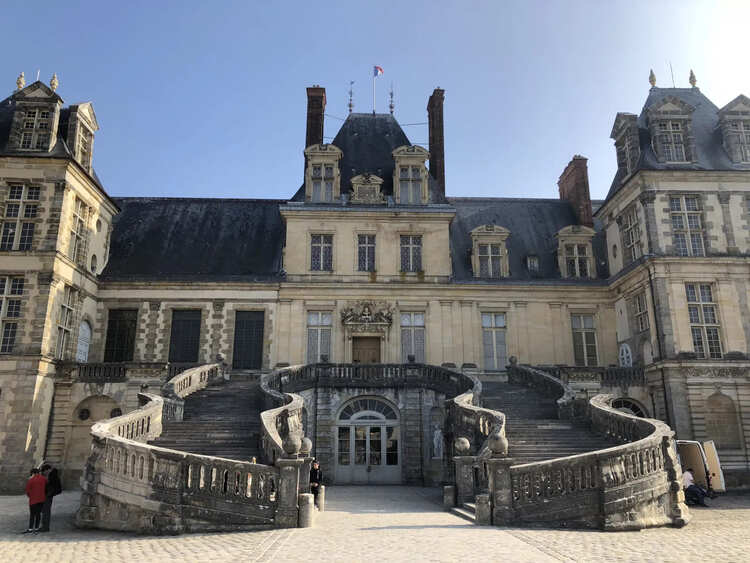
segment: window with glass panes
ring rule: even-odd
[[[333,165],[312,164],[312,202],[331,202],[333,198],[334,170]]]
[[[375,235],[358,234],[358,271],[364,271],[371,272],[375,271]]]
[[[649,328],[648,312],[645,293],[641,292],[633,298],[633,309],[636,321],[637,328],[639,332],[643,332]]]
[[[626,262],[631,262],[637,260],[642,255],[640,226],[638,220],[637,211],[635,207],[631,207],[623,216],[621,224],[624,251]]]
[[[27,110],[24,117],[21,141],[21,149],[48,150],[50,138],[49,132],[50,128],[50,112],[47,110]]]
[[[682,122],[676,121],[663,121],[659,123],[659,138],[664,158],[668,162],[686,162]]]
[[[422,239],[421,235],[402,235],[400,238],[400,247],[401,271],[406,272],[418,272],[422,270]]]
[[[38,204],[40,189],[34,186],[19,185],[10,185],[6,201],[5,210],[0,237],[0,250],[17,250],[26,251],[32,249],[35,230],[35,223],[38,213]]]
[[[731,124],[732,131],[735,135],[738,141],[740,158],[742,162],[750,162],[750,122],[744,122],[736,121]]]
[[[307,363],[318,363],[322,361],[322,356],[326,356],[330,362],[332,320],[332,316],[331,312],[319,311],[311,311],[307,313],[307,337],[308,341],[307,354]]]
[[[598,365],[596,334],[594,319],[594,315],[584,314],[575,314],[571,316],[571,322],[573,335],[574,355],[575,366],[594,366]]]
[[[67,359],[70,343],[72,328],[74,324],[75,308],[76,290],[70,286],[65,286],[64,293],[60,309],[58,321],[58,331],[55,358],[60,359]]]
[[[135,339],[137,324],[137,309],[111,309],[108,313],[108,321],[104,357],[104,362],[124,362],[133,360],[135,343]]]
[[[325,234],[313,234],[311,237],[311,271],[332,271],[332,257],[333,235]]]
[[[399,193],[400,203],[405,204],[420,204],[422,201],[422,168],[418,166],[401,166],[399,169]]]
[[[702,222],[702,215],[699,198],[695,196],[670,196],[670,213],[674,251],[681,256],[705,256],[704,241],[704,232]]]
[[[697,357],[717,359],[722,358],[722,352],[717,304],[714,299],[712,284],[686,284],[686,292],[690,325],[694,349]]]
[[[24,277],[17,277],[6,276],[0,278],[0,353],[12,353],[15,343],[22,311],[22,304],[21,299],[24,289]]]
[[[480,244],[478,246],[478,255],[480,271],[479,277],[498,278],[502,276],[501,265],[501,244]]]
[[[87,230],[86,226],[88,218],[89,211],[88,207],[77,197],[74,204],[69,251],[69,257],[76,263],[85,267],[86,255],[86,244]]]
[[[410,354],[414,356],[414,361],[418,363],[424,363],[425,359],[425,317],[423,312],[402,312],[400,316],[401,328],[401,337],[402,363],[408,363]]]
[[[588,245],[584,244],[565,244],[565,257],[567,277],[589,277],[590,267],[589,258]]]
[[[483,338],[483,348],[484,370],[504,370],[507,364],[506,335],[506,317],[505,313],[482,313],[481,318]]]

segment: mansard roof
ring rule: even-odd
[[[638,119],[640,147],[640,157],[637,170],[717,170],[721,171],[746,170],[746,166],[739,166],[733,163],[723,147],[722,136],[719,126],[719,108],[697,88],[664,88],[652,87]],[[651,144],[651,137],[648,126],[649,117],[665,102],[671,103],[682,110],[692,109],[692,134],[695,140],[696,162],[679,163],[681,164],[659,162]],[[619,169],[614,178],[605,201],[610,200],[620,189],[626,173]]]
[[[593,247],[599,280],[561,279],[557,258],[558,242],[555,236],[564,226],[579,225],[574,210],[567,201],[555,199],[503,198],[480,198],[448,197],[448,201],[456,210],[456,215],[451,225],[451,250],[454,276],[454,280],[478,283],[503,283],[503,280],[486,280],[478,281],[473,277],[470,254],[472,247],[471,231],[480,225],[493,224],[507,229],[510,233],[506,243],[509,258],[510,280],[552,280],[556,283],[599,283],[608,277],[604,232],[599,229],[599,223],[595,222],[598,231],[593,241]],[[539,260],[539,271],[531,274],[527,269],[526,256],[537,256]]]
[[[272,281],[280,279],[281,257],[284,235],[284,230],[278,207],[282,200],[257,199],[125,198],[114,198],[122,211],[114,220],[109,262],[100,277],[106,281],[131,280],[236,281]]]

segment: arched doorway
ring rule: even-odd
[[[337,484],[398,484],[402,483],[401,472],[401,453],[400,420],[395,408],[381,398],[359,397],[348,402],[340,411],[336,421],[335,434],[336,451],[335,458],[335,478]]]
[[[121,410],[116,402],[108,396],[99,395],[89,397],[80,402],[73,411],[71,419],[71,429],[65,456],[65,473],[69,481],[76,478],[76,472],[80,473],[85,465],[91,449],[91,440],[90,431],[93,423],[122,414]]]
[[[612,407],[623,412],[639,417],[647,417],[647,413],[644,407],[643,407],[635,400],[628,398],[617,398],[612,401]]]

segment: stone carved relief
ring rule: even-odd
[[[684,369],[685,376],[689,378],[696,377],[725,378],[735,378],[750,377],[750,372],[747,368],[733,367],[727,367],[723,368],[688,368]]]
[[[391,306],[386,303],[366,301],[359,301],[345,308],[341,312],[341,322],[354,332],[368,332],[373,331],[384,332],[389,328],[392,323],[393,317],[393,310]]]

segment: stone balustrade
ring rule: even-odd
[[[602,387],[642,386],[646,384],[644,367],[618,367],[612,366],[608,367],[558,366],[538,366],[550,375],[568,384],[577,383],[594,383]]]
[[[196,454],[153,446],[147,443],[161,434],[163,420],[173,417],[175,413],[167,413],[169,406],[173,406],[220,375],[218,363],[193,368],[175,377],[164,386],[165,397],[144,393],[139,394],[140,408],[124,415],[97,423],[92,428],[92,446],[81,483],[82,489],[81,505],[76,517],[77,526],[149,533],[174,533],[217,530],[237,530],[261,527],[295,527],[298,521],[299,472],[305,461],[294,458],[277,460],[277,465],[265,465]]]
[[[164,400],[163,414],[165,420],[179,421],[183,419],[184,407],[184,399],[191,394],[204,388],[212,381],[222,376],[222,364],[215,363],[195,367],[183,371],[166,382],[162,389]]]
[[[621,445],[577,455],[534,463],[514,465],[511,459],[494,456],[488,462],[493,523],[500,525],[525,522],[541,523],[558,526],[599,528],[606,530],[630,530],[663,525],[684,526],[690,518],[682,494],[681,472],[674,445],[674,432],[662,421],[640,418],[611,408],[612,396],[600,394],[589,400],[586,418],[592,430],[608,437]],[[514,366],[509,379],[553,392],[556,380],[559,393],[566,394],[566,384],[554,377],[527,366]]]

